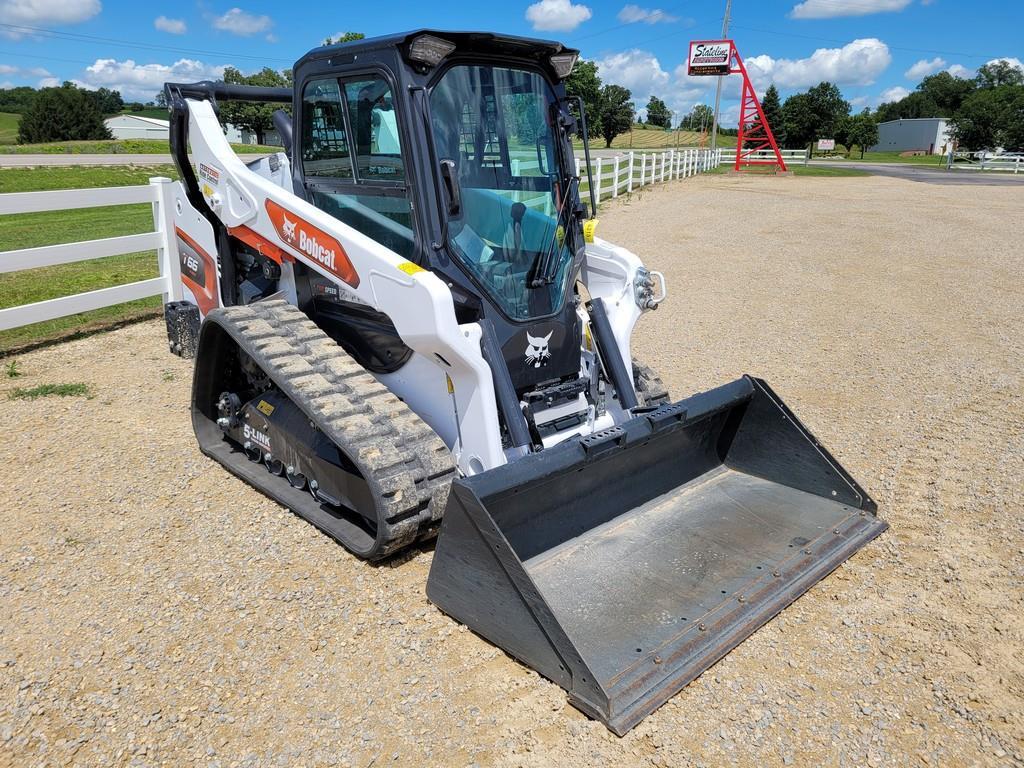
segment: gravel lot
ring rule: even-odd
[[[637,355],[659,369],[677,397],[751,373],[764,376],[875,498],[892,528],[621,740],[565,704],[565,693],[437,612],[423,596],[431,550],[418,550],[378,568],[359,563],[327,538],[203,458],[194,445],[187,411],[190,365],[166,354],[162,323],[149,322],[21,356],[21,379],[0,379],[0,387],[87,381],[93,398],[0,400],[5,478],[0,489],[0,765],[441,765],[445,766],[802,765],[1024,765],[1024,294],[1019,227],[1024,188],[931,186],[893,179],[701,177],[646,192],[604,210],[601,235],[632,248],[669,277],[670,301],[641,323]]]

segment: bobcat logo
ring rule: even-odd
[[[525,358],[527,365],[536,368],[545,367],[550,356],[549,343],[553,331],[543,337],[533,336],[528,332],[526,333],[528,344],[525,353]]]
[[[294,242],[296,238],[295,234],[297,222],[289,221],[282,210],[283,228],[283,237],[290,242]]]

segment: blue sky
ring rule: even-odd
[[[261,0],[187,0],[171,3],[125,0],[0,0],[0,86],[53,84],[69,79],[90,87],[115,87],[128,99],[151,100],[165,79],[189,80],[215,77],[229,64],[248,72],[266,65],[283,69],[325,37],[350,29],[372,36],[422,27],[487,30],[556,39],[581,49],[586,58],[598,60],[603,79],[628,86],[641,107],[651,92],[665,99],[679,115],[713,99],[714,78],[687,78],[683,69],[689,40],[719,37],[724,0],[659,1],[559,0],[453,3],[394,0],[384,3],[316,3],[300,0],[284,3]],[[731,33],[760,93],[773,81],[784,96],[827,79],[837,83],[856,109],[900,97],[925,75],[945,68],[967,77],[991,59],[1006,58],[1019,65],[1024,56],[1024,3],[1019,0],[812,0],[763,1],[734,0]],[[739,82],[729,77],[723,108],[727,125],[735,122]]]

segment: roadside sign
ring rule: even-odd
[[[820,151],[831,151],[835,150],[836,143],[834,139],[819,139],[817,142],[817,149]]]
[[[687,73],[692,76],[719,76],[731,74],[732,60],[733,44],[731,40],[713,40],[711,41],[691,41],[689,52]]]

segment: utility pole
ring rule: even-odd
[[[723,82],[723,76],[718,76],[717,81],[711,141],[711,150],[714,151],[717,145],[717,137],[721,95]],[[728,29],[730,18],[731,4],[731,0],[726,0],[725,13],[723,18],[723,22],[721,38],[726,40],[728,33]]]

